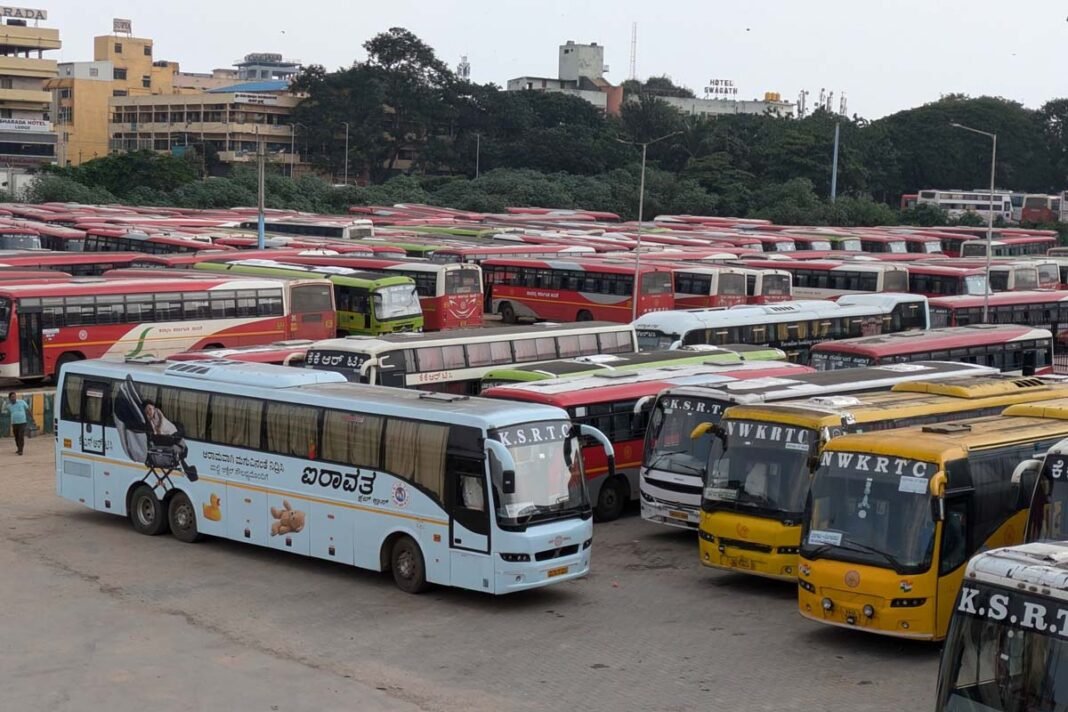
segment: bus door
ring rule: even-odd
[[[44,375],[43,343],[42,330],[42,312],[40,307],[32,307],[28,309],[20,305],[18,314],[19,336],[20,376],[26,378]]]
[[[330,286],[309,284],[308,285],[294,286],[291,293],[291,328],[287,338],[317,340],[334,336],[336,316],[334,310]]]
[[[493,590],[493,564],[490,554],[490,526],[492,513],[489,493],[486,488],[486,462],[482,459],[449,455],[446,476],[449,482],[450,515],[449,528],[450,574],[452,585],[479,590]]]

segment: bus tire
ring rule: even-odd
[[[599,522],[613,521],[621,516],[627,503],[627,488],[622,478],[617,477],[604,481],[599,492],[594,511],[594,519]]]
[[[132,527],[139,533],[149,536],[155,536],[166,532],[168,525],[167,512],[163,503],[157,498],[153,489],[147,485],[141,484],[130,493],[128,512]]]
[[[498,312],[500,315],[503,323],[510,324],[515,324],[517,320],[515,311],[511,304],[507,302],[503,302],[498,308]]]
[[[58,358],[56,362],[54,374],[51,379],[53,383],[58,382],[62,367],[66,365],[77,361],[84,360],[84,356],[76,352],[65,352]]]
[[[424,592],[428,587],[425,574],[425,565],[423,557],[419,548],[415,541],[408,536],[400,536],[393,545],[390,558],[392,575],[398,588],[407,593],[416,594]]]
[[[593,321],[593,317],[592,313],[587,310],[580,310],[577,314],[576,321],[582,322],[583,321]]]
[[[173,536],[180,541],[187,543],[195,543],[201,539],[201,535],[198,531],[195,508],[188,496],[183,492],[178,491],[169,499],[167,509],[167,517],[170,530]]]

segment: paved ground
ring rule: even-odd
[[[931,709],[937,665],[936,648],[817,626],[798,617],[793,587],[701,569],[693,537],[647,525],[634,516],[596,528],[593,574],[586,580],[500,599],[446,589],[408,597],[380,575],[219,540],[189,546],[168,537],[149,538],[134,534],[125,520],[79,508],[55,497],[50,437],[30,440],[25,458],[14,457],[10,440],[0,440],[0,500],[6,515],[0,523],[0,689],[3,710],[300,711],[304,710],[606,710],[856,711]]]

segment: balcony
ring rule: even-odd
[[[58,50],[62,47],[58,29],[27,26],[5,25],[0,25],[0,47],[22,50],[32,49],[51,50]]]
[[[0,105],[4,105],[7,108],[17,108],[12,105],[29,105],[33,108],[38,108],[42,105],[50,106],[52,99],[50,91],[39,91],[19,89],[0,89]]]
[[[0,76],[21,77],[46,80],[56,78],[58,73],[57,62],[53,60],[0,55]]]
[[[109,133],[124,132],[153,133],[161,134],[172,133],[185,133],[223,135],[227,134],[234,135],[240,134],[252,141],[257,134],[264,139],[275,138],[289,138],[293,132],[289,124],[228,123],[218,122],[163,122],[148,121],[135,123],[109,123]]]

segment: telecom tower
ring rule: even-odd
[[[460,79],[466,81],[470,79],[471,67],[467,55],[463,55],[457,67],[456,73]]]
[[[630,50],[629,73],[629,79],[633,80],[637,80],[636,69],[636,59],[637,37],[637,23],[636,21],[632,23],[632,28]]]

